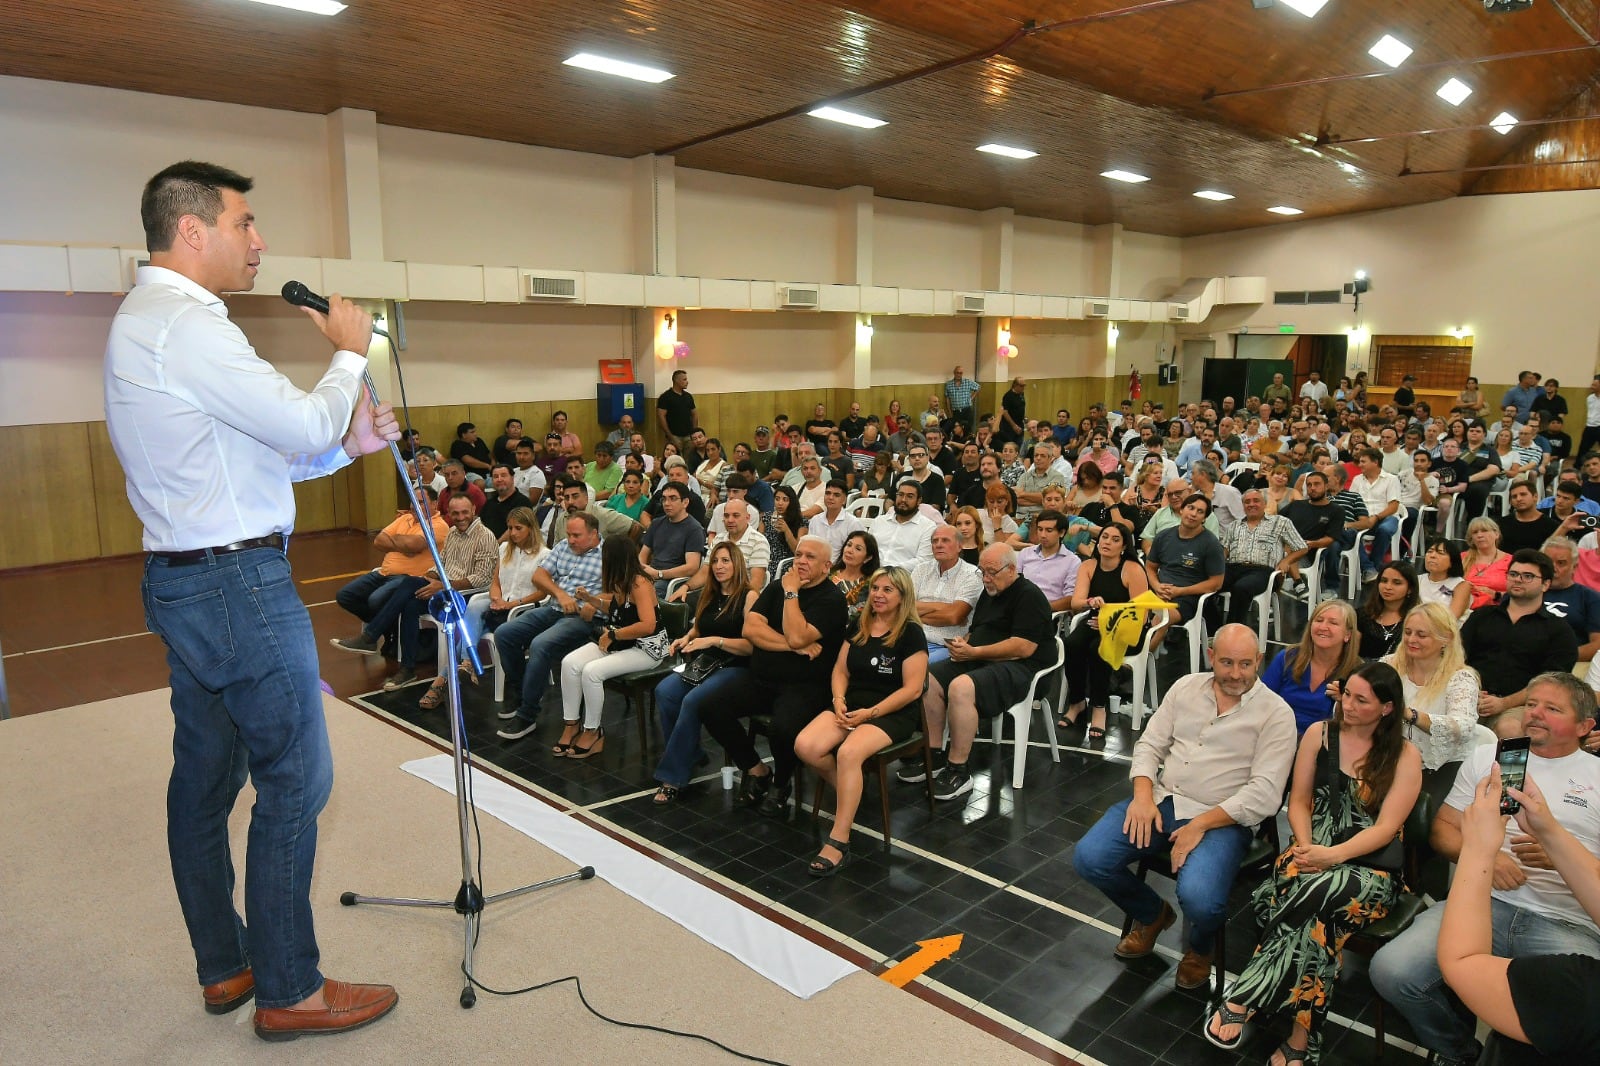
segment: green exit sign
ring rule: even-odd
[[[1284,323],[1278,325],[1278,332],[1281,334],[1293,334],[1297,327],[1291,323]]]

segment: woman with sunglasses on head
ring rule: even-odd
[[[850,831],[861,799],[864,761],[887,747],[906,741],[923,728],[922,695],[927,678],[928,653],[925,634],[917,620],[916,596],[910,575],[903,567],[889,567],[872,574],[867,608],[852,623],[835,661],[831,678],[832,704],[803,729],[795,741],[795,754],[833,786],[837,797],[833,830],[807,869],[812,877],[831,877],[847,862],[850,850]]]

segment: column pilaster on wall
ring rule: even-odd
[[[1011,358],[1000,355],[998,349],[1002,343],[1009,343],[1011,320],[995,317],[985,317],[978,320],[973,373],[983,386],[977,402],[977,414],[991,412],[998,418],[1000,398],[1016,375]]]
[[[847,285],[873,285],[874,213],[873,189],[865,186],[853,186],[836,191],[837,249],[836,260],[836,283]]]
[[[984,289],[996,292],[1010,292],[1013,288],[1014,208],[1001,207],[982,212],[980,216],[983,233],[981,276]]]
[[[675,161],[672,156],[640,156],[632,160],[633,251],[636,272],[640,274],[674,276],[678,273],[676,254],[677,235],[675,197]]]
[[[333,255],[338,258],[372,261],[383,261],[384,251],[376,114],[372,111],[342,108],[325,116],[331,184],[330,196],[333,212]]]
[[[864,393],[872,387],[872,347],[874,331],[871,314],[839,315],[844,332],[843,343],[851,347],[852,353],[846,387],[846,393]]]
[[[1113,300],[1121,295],[1121,276],[1123,227],[1118,222],[1091,228],[1092,267],[1091,292],[1104,293]],[[1112,334],[1112,328],[1117,323],[1108,323],[1105,331],[1096,333],[1091,342],[1090,353],[1091,375],[1109,380],[1119,377],[1117,346]],[[1102,398],[1109,403],[1110,395]]]

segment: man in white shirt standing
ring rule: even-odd
[[[1314,370],[1310,372],[1307,382],[1303,383],[1299,391],[1300,398],[1308,399],[1320,406],[1329,396],[1328,386],[1321,380],[1319,371]]]
[[[1351,488],[1360,495],[1374,524],[1367,530],[1366,558],[1363,562],[1363,580],[1369,582],[1375,579],[1390,539],[1398,529],[1401,489],[1398,479],[1383,469],[1382,454],[1378,449],[1369,447],[1358,453],[1360,472],[1352,481]]]
[[[823,488],[824,508],[822,512],[810,518],[807,532],[828,542],[831,552],[830,558],[836,561],[846,538],[853,532],[867,528],[858,517],[843,511],[847,495],[844,484],[839,481],[831,481]]]
[[[935,523],[920,513],[922,499],[918,482],[908,478],[901,480],[896,487],[892,509],[876,516],[868,528],[878,543],[882,566],[899,566],[912,571],[917,565],[932,558],[931,539]]]
[[[968,631],[971,613],[984,590],[980,570],[960,557],[960,535],[951,525],[943,524],[934,528],[930,541],[932,558],[916,566],[911,573],[917,601],[918,618],[927,640],[930,663],[950,658],[946,642],[953,638],[965,636]]]
[[[398,1002],[393,987],[326,980],[319,971],[310,900],[318,817],[332,790],[332,769],[313,630],[284,553],[296,516],[292,482],[324,477],[399,438],[400,428],[388,404],[374,407],[361,390],[372,320],[354,304],[332,294],[327,314],[305,311],[337,351],[313,391],[303,392],[259,357],[229,316],[221,294],[251,291],[266,246],[246,199],[252,180],[210,163],[183,162],[161,171],[145,186],[140,209],[150,257],[114,318],[106,349],[104,384],[109,437],[125,472],[129,501],[144,527],[144,596],[150,628],[168,645],[174,722],[173,768],[167,795],[169,855],[208,1013],[227,1013],[256,998],[255,1032],[269,1041],[346,1031],[380,1018]],[[248,773],[255,791],[244,891],[249,928],[234,909],[235,874],[227,847],[228,818]]]

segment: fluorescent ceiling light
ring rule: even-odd
[[[1436,94],[1454,106],[1459,106],[1473,91],[1470,87],[1457,79],[1452,77],[1437,89]]]
[[[1294,207],[1280,205],[1269,208],[1269,212],[1286,216],[1302,215],[1302,210]]]
[[[1129,171],[1115,169],[1102,172],[1101,176],[1109,179],[1132,184],[1142,183],[1150,180],[1148,176]]]
[[[1386,34],[1369,49],[1369,54],[1392,67],[1398,67],[1412,54],[1413,49],[1391,35]]]
[[[659,83],[674,77],[673,73],[665,70],[608,58],[587,53],[579,53],[564,61],[565,65],[649,83]]]
[[[1028,159],[1036,157],[1038,153],[1030,150],[994,143],[978,146],[977,151],[1018,159]]]
[[[1507,135],[1517,126],[1518,120],[1514,115],[1503,111],[1490,121],[1490,126],[1502,135]]]
[[[1193,194],[1196,197],[1208,200],[1217,201],[1223,201],[1230,200],[1234,198],[1233,194],[1208,189],[1198,191]]]
[[[252,0],[265,5],[297,10],[318,15],[329,16],[335,15],[344,10],[347,5],[336,0]]]
[[[1329,0],[1282,0],[1283,4],[1309,18],[1315,17]]]
[[[874,129],[887,124],[885,120],[873,118],[837,108],[825,106],[808,112],[810,116],[857,127],[865,129]]]

